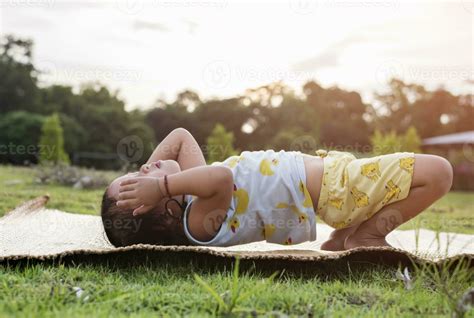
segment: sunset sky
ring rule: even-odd
[[[473,91],[473,86],[466,82],[473,79],[473,29],[474,9],[472,1],[429,1],[419,2],[403,0],[337,1],[333,0],[263,1],[229,1],[207,0],[199,1],[177,0],[120,1],[0,0],[0,32],[33,39],[35,43],[35,63],[44,73],[40,78],[43,85],[55,83],[77,86],[86,81],[99,81],[111,88],[120,90],[120,95],[127,103],[128,109],[150,107],[157,98],[173,99],[177,92],[187,88],[197,91],[203,98],[224,97],[243,93],[245,89],[281,80],[298,90],[306,80],[314,79],[324,86],[337,85],[345,89],[361,91],[365,101],[369,102],[374,91],[381,91],[389,78],[394,76],[432,88],[442,85],[456,93]]]

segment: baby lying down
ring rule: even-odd
[[[314,156],[294,151],[244,151],[238,156],[232,156],[223,161],[207,165],[201,150],[192,135],[182,127],[172,131],[157,147],[147,162],[139,171],[119,177],[110,184],[104,193],[101,213],[105,231],[111,243],[118,247],[141,243],[147,244],[228,246],[265,240],[272,243],[293,244],[316,240],[316,215],[335,229],[321,248],[327,250],[338,251],[363,246],[387,246],[386,235],[403,223],[416,216],[449,191],[452,183],[452,168],[448,161],[438,156],[407,153],[397,153],[370,158],[358,159],[346,152],[317,150]]]

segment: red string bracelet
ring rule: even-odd
[[[169,190],[168,184],[167,175],[164,176],[164,181],[166,192],[168,196],[169,197],[171,198],[172,197]]]

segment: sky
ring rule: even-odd
[[[105,1],[59,0],[0,0],[0,33],[34,39],[34,61],[41,72],[40,81],[42,85],[63,84],[77,88],[84,82],[98,81],[119,92],[119,96],[126,101],[127,109],[148,108],[159,98],[170,101],[183,89],[193,89],[204,99],[217,97],[222,98],[243,94],[247,88],[253,88],[280,80],[297,90],[308,80],[314,80],[326,88],[335,85],[347,90],[356,90],[362,94],[364,101],[370,102],[375,92],[383,92],[389,79],[395,76],[408,82],[422,84],[431,89],[442,86],[456,93],[473,92],[474,66],[473,34],[474,30],[474,0],[445,1],[371,0],[291,0],[269,1],[196,0],[109,0]]]

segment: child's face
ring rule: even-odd
[[[108,192],[109,196],[113,197],[114,199],[118,200],[118,197],[120,182],[124,181],[129,178],[134,177],[140,177],[144,176],[149,177],[163,177],[164,175],[168,175],[180,172],[181,170],[179,165],[177,161],[173,160],[159,160],[159,161],[146,164],[142,165],[138,171],[127,174],[117,178],[109,185]]]

